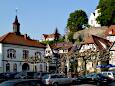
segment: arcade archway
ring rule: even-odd
[[[28,63],[24,63],[22,66],[22,70],[24,71],[28,71],[29,70],[29,66]]]

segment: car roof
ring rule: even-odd
[[[112,72],[114,71],[102,71],[102,73],[107,73]]]
[[[16,82],[16,83],[24,81],[41,81],[37,79],[12,79],[14,80],[3,81],[6,82]]]
[[[57,73],[55,74],[48,74],[51,75],[63,75],[65,74]]]

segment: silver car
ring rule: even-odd
[[[41,80],[35,79],[14,79],[12,80],[8,80],[1,83],[0,82],[0,86],[44,86],[44,85]]]
[[[55,86],[62,85],[66,85],[75,84],[77,82],[75,78],[71,78],[66,76],[62,74],[49,74],[45,75],[42,79],[43,83],[46,85],[51,85]]]

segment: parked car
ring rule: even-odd
[[[27,72],[21,72],[17,74],[13,77],[16,79],[23,79],[27,78]]]
[[[9,72],[5,73],[6,78],[9,79],[14,79],[15,75],[16,75],[20,72]]]
[[[107,84],[113,82],[113,79],[100,73],[90,73],[92,74],[83,75],[79,77],[78,78],[79,83],[88,83],[97,84],[97,86],[101,86],[100,85],[102,86],[102,84]]]
[[[107,85],[111,83],[114,82],[114,79],[111,78],[100,73],[98,74],[97,75],[97,86],[102,86],[106,84],[106,86],[109,86]]]
[[[34,74],[35,76],[36,72],[27,72],[27,77],[25,78],[30,79],[34,79]]]
[[[11,80],[5,81],[1,83],[0,82],[0,86],[44,86],[44,85],[41,80],[31,79],[14,79],[16,80]]]
[[[110,78],[115,79],[115,72],[109,71],[103,71],[105,72],[100,72],[104,75],[110,77]]]
[[[27,71],[29,72],[21,72],[17,74],[16,74],[14,78],[17,79],[33,79],[34,78],[34,74],[37,72],[31,72]]]
[[[50,85],[57,86],[60,85],[58,86],[63,85],[75,84],[76,83],[76,79],[74,78],[70,78],[62,74],[48,74],[44,76],[43,76],[42,80],[45,85]]]
[[[43,76],[47,74],[51,74],[48,72],[36,72],[34,75],[34,79],[42,79]]]
[[[97,82],[97,74],[95,73],[89,73],[91,74],[82,75],[77,78],[80,84],[81,83],[93,83]]]
[[[115,82],[113,82],[107,85],[108,86],[115,86]]]
[[[3,72],[5,73],[0,73],[0,83],[7,80],[12,79],[14,79],[14,76],[19,72]]]
[[[0,73],[0,79],[7,79],[6,73]]]

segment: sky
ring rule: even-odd
[[[69,18],[69,14],[75,11],[76,10],[81,10],[85,11],[88,16],[89,17],[91,13],[95,11],[96,7],[98,4],[99,0],[0,0],[0,35],[1,36],[9,32],[11,32],[13,31],[13,27],[12,24],[14,21],[16,14],[18,17],[18,19],[20,23],[20,32],[23,34],[28,34],[32,39],[41,40],[42,38],[42,34],[49,34],[54,33],[55,29],[58,28],[58,32],[62,35],[64,35],[66,26],[67,24],[67,19]],[[16,13],[16,9],[18,9],[17,11]]]

